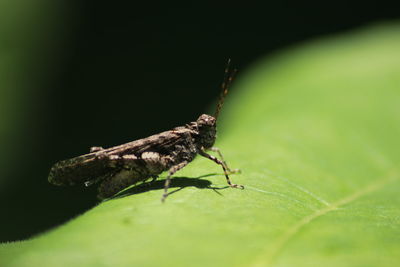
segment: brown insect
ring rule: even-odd
[[[162,172],[168,170],[168,175],[165,181],[164,193],[162,197],[163,202],[166,198],[172,175],[193,160],[198,154],[211,160],[220,165],[223,169],[229,187],[244,189],[243,185],[232,184],[228,174],[238,171],[229,169],[219,149],[213,146],[216,139],[216,123],[236,70],[229,72],[230,59],[225,70],[221,93],[214,116],[203,114],[194,122],[148,137],[106,149],[99,147],[91,147],[90,153],[58,162],[52,167],[48,178],[49,182],[55,185],[69,185],[84,184],[88,186],[99,182],[98,197],[102,199],[111,197],[128,186],[151,179],[155,181]],[[207,150],[217,152],[220,159],[208,154]]]

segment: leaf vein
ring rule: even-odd
[[[389,172],[386,176],[370,184],[350,195],[338,200],[330,205],[302,218],[302,219],[293,225],[279,237],[276,241],[272,246],[273,249],[270,252],[264,253],[257,259],[252,266],[270,266],[279,254],[293,237],[303,228],[310,223],[316,219],[332,211],[336,210],[340,207],[350,203],[365,195],[376,191],[380,189],[384,186],[399,179],[398,171],[394,170]],[[267,257],[263,256],[267,253]]]
[[[306,189],[284,177],[276,174],[269,170],[266,171],[272,176],[276,178],[285,182],[298,190],[310,196],[314,199],[326,206],[329,206],[330,204],[329,202],[320,197]]]

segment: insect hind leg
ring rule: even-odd
[[[164,170],[166,170],[167,163],[169,159],[155,152],[145,152],[138,156],[132,154],[128,154],[120,156],[118,155],[109,155],[107,164],[109,168],[113,169],[114,174],[100,184],[98,197],[101,199],[107,198],[112,196],[124,189],[139,182],[143,182],[151,178],[156,179],[158,175]]]

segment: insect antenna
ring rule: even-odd
[[[228,90],[236,73],[237,73],[237,69],[232,69],[234,70],[230,71],[230,65],[231,59],[228,59],[228,61],[224,72],[224,76],[223,81],[221,86],[222,88],[219,98],[218,102],[214,116],[215,119],[217,120],[218,117],[223,105],[225,97],[228,93]]]

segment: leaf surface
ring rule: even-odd
[[[242,174],[231,175],[232,182],[245,185],[245,190],[225,188],[225,179],[219,167],[209,160],[200,157],[176,175],[170,191],[177,191],[169,196],[165,204],[161,204],[162,180],[149,190],[128,189],[127,196],[103,202],[87,212],[48,232],[26,241],[0,245],[0,261],[7,266],[325,266],[396,266],[400,264],[400,201],[399,194],[400,176],[398,164],[400,157],[399,141],[400,127],[400,27],[396,25],[381,25],[340,36],[312,42],[261,61],[237,79],[221,113],[218,145],[231,168],[241,168]]]

